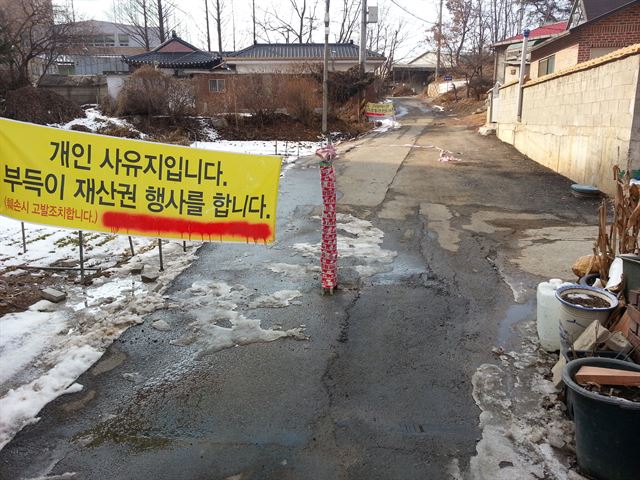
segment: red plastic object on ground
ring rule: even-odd
[[[316,155],[322,158],[320,166],[322,194],[324,209],[322,220],[321,265],[322,276],[321,274],[322,287],[326,293],[332,294],[337,285],[337,257],[338,259],[336,224],[336,176],[332,161],[336,158],[337,154],[335,147],[331,144],[316,150]]]

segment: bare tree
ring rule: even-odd
[[[316,13],[318,0],[288,0],[290,8],[290,14],[287,18],[281,11],[277,11],[273,6],[263,11],[263,20],[256,19],[256,24],[260,31],[260,35],[269,43],[271,34],[275,34],[281,37],[287,43],[307,43],[311,42],[313,33],[317,27],[316,23],[317,17]]]
[[[220,53],[223,51],[222,36],[222,25],[223,21],[222,17],[222,13],[224,6],[224,1],[219,0],[215,0],[214,19],[216,23],[217,34],[218,40],[218,50]]]
[[[114,21],[121,24],[120,28],[131,36],[131,40],[148,51],[157,41],[164,42],[168,37],[168,32],[178,28],[178,23],[176,19],[177,6],[173,1],[161,0],[115,0],[113,7],[113,16]]]
[[[0,45],[4,45],[0,57],[0,63],[6,65],[8,73],[7,88],[15,88],[39,82],[59,56],[66,53],[72,53],[87,32],[74,26],[71,12],[65,8],[53,5],[51,1],[37,0],[17,0],[6,3],[6,8],[0,9]]]
[[[348,0],[343,0],[340,21],[339,26],[340,24],[339,32],[336,39],[337,43],[342,43],[350,40],[358,24],[360,17],[361,0],[356,1]]]
[[[572,2],[569,0],[522,0],[523,6],[527,13],[527,20],[533,25],[539,25],[562,20],[567,18],[570,11]]]
[[[124,32],[129,34],[132,42],[142,47],[147,51],[151,50],[151,45],[155,44],[155,41],[160,39],[157,27],[152,27],[154,14],[150,4],[152,0],[121,0],[118,4],[114,4],[114,10],[113,17],[116,22],[122,24],[121,28]]]

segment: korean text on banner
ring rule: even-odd
[[[272,242],[275,238],[277,196],[281,167],[280,157],[219,152],[63,130],[4,119],[0,119],[0,214],[23,221],[77,229],[122,234],[210,241]]]
[[[393,117],[395,114],[394,106],[393,103],[367,103],[365,110],[366,116],[373,117]]]

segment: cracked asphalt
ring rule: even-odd
[[[480,364],[493,362],[491,347],[515,344],[513,325],[532,316],[535,285],[547,275],[560,275],[567,259],[566,239],[553,228],[576,228],[595,223],[595,203],[570,197],[569,181],[526,159],[494,137],[485,138],[464,127],[447,126],[418,99],[396,99],[407,111],[399,129],[374,134],[342,146],[337,164],[340,212],[368,221],[384,232],[383,249],[398,253],[392,262],[368,277],[357,268],[362,259],[350,258],[340,261],[340,288],[334,296],[322,296],[314,260],[298,253],[295,244],[319,242],[321,207],[317,161],[309,158],[287,172],[280,189],[278,241],[270,247],[239,244],[205,244],[198,250],[199,259],[176,279],[167,292],[167,307],[150,315],[143,325],[132,327],[113,344],[98,364],[79,379],[85,390],[59,398],[42,410],[39,423],[26,427],[0,454],[0,479],[13,480],[74,473],[70,478],[98,480],[143,479],[234,479],[458,479],[451,465],[457,464],[464,477],[480,436],[478,409],[473,400],[471,377]],[[262,294],[288,289],[302,292],[298,304],[282,308],[238,308],[244,315],[262,320],[262,328],[304,326],[309,341],[285,339],[230,348],[199,359],[196,345],[176,346],[169,343],[181,337],[197,314],[186,290],[198,280],[222,281]],[[274,273],[267,267],[275,263],[299,264],[305,274]],[[439,163],[439,148],[451,151],[460,162]],[[540,245],[558,244],[558,248],[531,262]],[[165,333],[149,327],[160,318],[172,327]],[[588,239],[572,238],[572,249]]]

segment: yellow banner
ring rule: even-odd
[[[251,155],[220,152],[70,131],[4,119],[0,119],[0,214],[23,221],[83,230],[90,230],[120,234],[208,241],[272,242],[275,238],[277,198],[281,166],[281,157]]]
[[[367,103],[365,110],[367,116],[375,116],[379,117],[390,116],[395,116],[395,111],[393,103]]]

